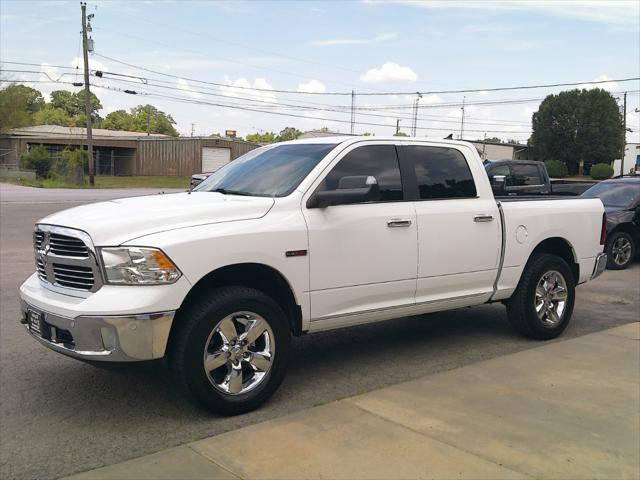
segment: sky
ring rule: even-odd
[[[102,117],[113,111],[149,103],[172,116],[181,135],[208,135],[236,129],[239,135],[261,131],[276,131],[290,125],[304,131],[324,127],[341,132],[350,132],[352,90],[355,94],[355,133],[394,134],[398,119],[401,131],[411,134],[413,103],[420,93],[416,136],[460,138],[463,100],[465,104],[463,139],[495,137],[526,142],[531,130],[531,116],[545,96],[571,87],[489,92],[496,87],[582,82],[640,77],[640,1],[575,0],[433,1],[373,0],[351,1],[217,1],[88,1],[87,13],[96,15],[91,22],[95,51],[90,56],[90,68],[105,72],[101,79],[92,75],[91,88],[103,104]],[[82,81],[79,2],[0,0],[0,59],[5,79],[30,81],[45,94],[58,89],[80,90],[68,84],[41,83],[52,80],[63,82]],[[640,81],[602,83],[622,103],[622,92],[627,91],[627,141],[640,142]],[[467,93],[437,93],[465,89],[480,90]],[[34,66],[21,66],[3,62],[26,62]],[[7,71],[32,69],[33,73]],[[384,92],[394,95],[369,95]]]

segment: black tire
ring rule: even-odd
[[[607,254],[607,269],[618,270],[626,269],[634,260],[636,251],[635,244],[631,235],[624,231],[620,231],[612,234],[607,240],[605,250]],[[626,261],[618,262],[615,257],[614,247],[619,241],[625,241],[629,242],[630,248],[630,254]]]
[[[533,254],[527,264],[513,296],[506,302],[508,318],[514,329],[522,335],[533,339],[546,340],[559,336],[566,328],[571,318],[575,301],[575,282],[573,274],[565,261],[558,256],[547,254]],[[541,319],[536,311],[536,288],[544,274],[552,271],[560,273],[566,284],[566,292],[567,296],[563,311],[557,324],[549,325]]]
[[[291,341],[291,333],[288,320],[281,307],[271,298],[258,290],[237,286],[229,286],[216,289],[193,301],[191,305],[179,311],[175,321],[176,332],[172,332],[168,358],[170,368],[176,381],[187,395],[216,414],[235,415],[251,411],[263,403],[274,393],[281,383],[285,375],[289,357]],[[244,393],[232,394],[222,392],[214,386],[203,364],[203,356],[208,339],[215,326],[224,318],[234,313],[243,311],[254,312],[263,318],[270,327],[274,337],[275,348],[270,369],[261,382],[253,389]]]

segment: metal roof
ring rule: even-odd
[[[35,126],[15,128],[9,131],[10,135],[14,136],[55,137],[74,138],[73,137],[86,138],[86,128],[80,127],[68,127],[56,125],[37,125]],[[92,130],[93,137],[102,138],[145,138],[149,137],[162,138],[176,138],[166,135],[153,133],[149,135],[143,132],[137,132],[101,129],[97,128]]]

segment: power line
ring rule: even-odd
[[[215,106],[259,113],[289,117],[318,120],[325,122],[330,122],[350,124],[350,120],[331,118],[317,117],[306,115],[273,111],[265,110],[243,106],[224,104],[168,95],[164,95],[153,93],[147,93],[146,95],[151,97],[165,99],[182,103],[201,105]],[[498,130],[474,129],[470,129],[469,132],[482,132],[527,134],[531,132],[517,131]],[[373,126],[390,127],[390,124],[382,124],[378,123],[357,121],[356,124],[360,125]],[[452,129],[432,127],[416,127],[417,130],[450,131]],[[95,83],[93,86],[99,88],[104,87]]]
[[[567,83],[544,84],[502,87],[452,90],[426,91],[418,92],[423,95],[468,93],[506,91],[545,88],[552,88],[570,86],[589,85],[593,85],[616,82],[617,83],[640,80],[640,76],[630,78],[587,81]],[[119,60],[99,53],[94,53],[99,57],[134,68],[156,74],[178,79],[182,79],[194,82],[232,88],[279,93],[311,95],[333,95],[350,96],[352,92],[303,92],[291,90],[279,89],[269,89],[254,87],[248,87],[236,86],[184,77],[161,72],[137,65]],[[356,95],[378,96],[403,95],[413,95],[417,92],[363,92]]]

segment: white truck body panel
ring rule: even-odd
[[[466,142],[365,138],[326,137],[303,142],[337,144],[289,196],[278,198],[249,197],[207,192],[184,193],[125,199],[83,206],[54,214],[39,222],[82,230],[90,235],[96,247],[127,245],[161,248],[184,275],[173,285],[138,287],[106,285],[90,295],[79,296],[71,292],[51,291],[34,273],[19,290],[23,302],[64,317],[142,313],[179,310],[190,289],[211,272],[226,266],[248,263],[266,265],[283,275],[302,313],[302,331],[315,331],[477,304],[510,297],[534,248],[546,239],[558,237],[568,241],[580,270],[580,282],[587,281],[593,272],[596,256],[601,252],[600,235],[603,207],[598,199],[575,199],[502,202],[503,219],[476,150]],[[464,154],[476,182],[477,198],[359,204],[309,209],[305,205],[317,185],[346,153],[361,146],[382,144],[444,146],[457,149]],[[410,221],[404,228],[388,228],[387,221]],[[307,256],[287,257],[285,251],[308,250]],[[492,217],[487,221],[477,221],[477,216]]]

